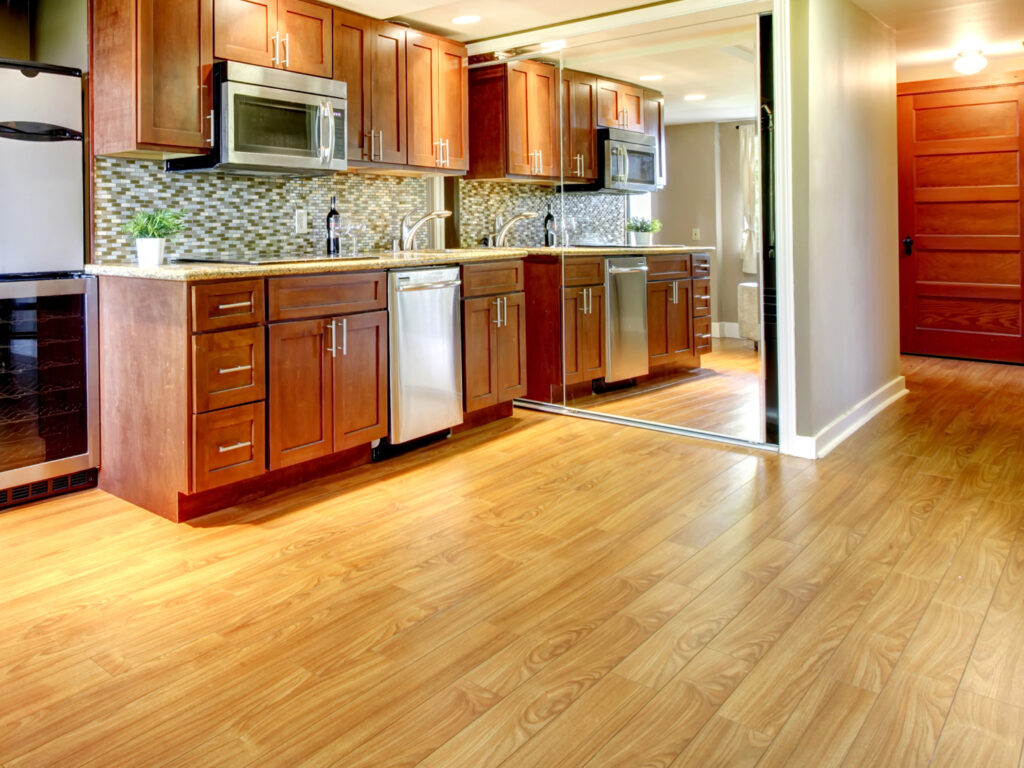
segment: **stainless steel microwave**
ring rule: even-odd
[[[234,62],[217,62],[213,67],[214,108],[211,116],[213,149],[210,154],[169,160],[165,164],[168,171],[216,170],[254,175],[318,175],[347,169],[347,86],[345,82]]]
[[[622,194],[652,192],[658,190],[658,142],[656,137],[633,131],[612,128],[598,129],[598,179],[596,183],[581,185],[565,185],[565,192],[598,192]]]

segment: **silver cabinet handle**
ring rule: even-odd
[[[678,304],[678,281],[673,281],[672,285],[673,287],[672,303],[675,305]]]
[[[586,301],[586,314],[592,314],[592,288],[585,289]]]
[[[280,62],[280,39],[279,32],[275,31],[275,32],[271,39],[272,39],[274,46],[274,53],[271,59],[271,64],[278,65]]]
[[[586,297],[587,289],[583,288],[580,292],[580,296],[581,300],[578,304],[578,310],[586,315]]]
[[[708,300],[710,299],[710,295],[694,295],[693,299],[698,300]]]
[[[246,441],[244,442],[238,442],[234,444],[230,445],[218,445],[218,453],[223,453],[243,448],[252,446],[252,441]]]
[[[461,280],[455,280],[453,281],[448,281],[424,283],[401,285],[396,288],[397,291],[402,292],[440,289],[450,287],[461,286]]]
[[[445,153],[444,162],[446,168],[450,168],[450,140],[446,138],[444,141]]]
[[[330,332],[330,343],[329,348],[332,358],[336,358],[337,354],[336,323],[332,318],[328,325]]]
[[[433,143],[437,150],[435,160],[435,167],[443,167],[443,141],[439,139]]]
[[[502,297],[503,309],[503,323],[506,328],[508,325],[508,297]]]
[[[608,272],[611,274],[625,274],[632,273],[647,272],[649,268],[645,265],[639,265],[634,267],[609,267]]]
[[[289,34],[286,33],[284,37],[284,43],[285,55],[283,65],[286,68],[288,68],[290,64],[290,53]]]
[[[708,339],[712,338],[711,334],[696,334],[696,337],[702,339]]]
[[[222,310],[239,308],[246,307],[252,308],[253,304],[252,299],[248,301],[223,304],[218,304],[216,307],[217,310]]]
[[[244,371],[251,370],[254,368],[251,364],[249,365],[244,365],[226,368],[218,368],[218,374],[222,375]]]
[[[211,146],[214,146],[214,117],[215,113],[212,108],[206,117],[206,119],[210,121],[210,135],[208,139],[205,139],[205,143]]]
[[[342,355],[347,357],[347,318],[342,318]]]
[[[374,161],[374,148],[375,134],[372,130],[363,134],[364,136],[368,135],[371,141],[369,161]],[[364,144],[364,158],[365,156],[365,142]]]
[[[378,160],[383,162],[383,131],[382,129],[378,131]]]
[[[501,298],[496,298],[494,302],[495,310],[495,318],[492,322],[498,327],[501,327]]]

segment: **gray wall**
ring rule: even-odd
[[[52,64],[75,67],[84,70],[89,69],[88,54],[88,39],[87,0],[37,0],[35,14],[33,21],[33,43],[35,59]]]
[[[721,241],[716,261],[717,275],[718,320],[723,323],[738,323],[737,296],[737,286],[742,282],[757,282],[758,276],[742,272],[741,254],[743,219],[743,196],[741,184],[740,151],[740,133],[736,126],[753,124],[751,120],[738,123],[722,123],[717,125],[719,152],[719,212],[721,224]]]
[[[898,338],[896,80],[893,32],[848,0],[791,0],[794,209],[794,263],[797,433],[812,437],[876,391],[900,377]]]

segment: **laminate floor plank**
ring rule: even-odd
[[[1024,743],[1024,406],[1024,368],[905,356],[908,393],[818,462],[528,411],[394,459],[305,484],[177,526],[95,489],[6,510],[0,518],[0,767],[147,765],[159,768],[302,766],[473,768],[528,766],[915,766],[1018,765]],[[694,417],[736,426],[750,414],[747,401],[714,398],[714,376],[698,376],[686,403],[667,389],[642,392],[650,413],[665,416],[686,406]],[[612,396],[608,408],[629,404]]]

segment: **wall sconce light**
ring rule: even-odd
[[[956,71],[964,75],[972,75],[981,72],[987,65],[987,60],[979,49],[974,51],[968,51],[959,53],[957,58],[954,62],[953,66]]]

